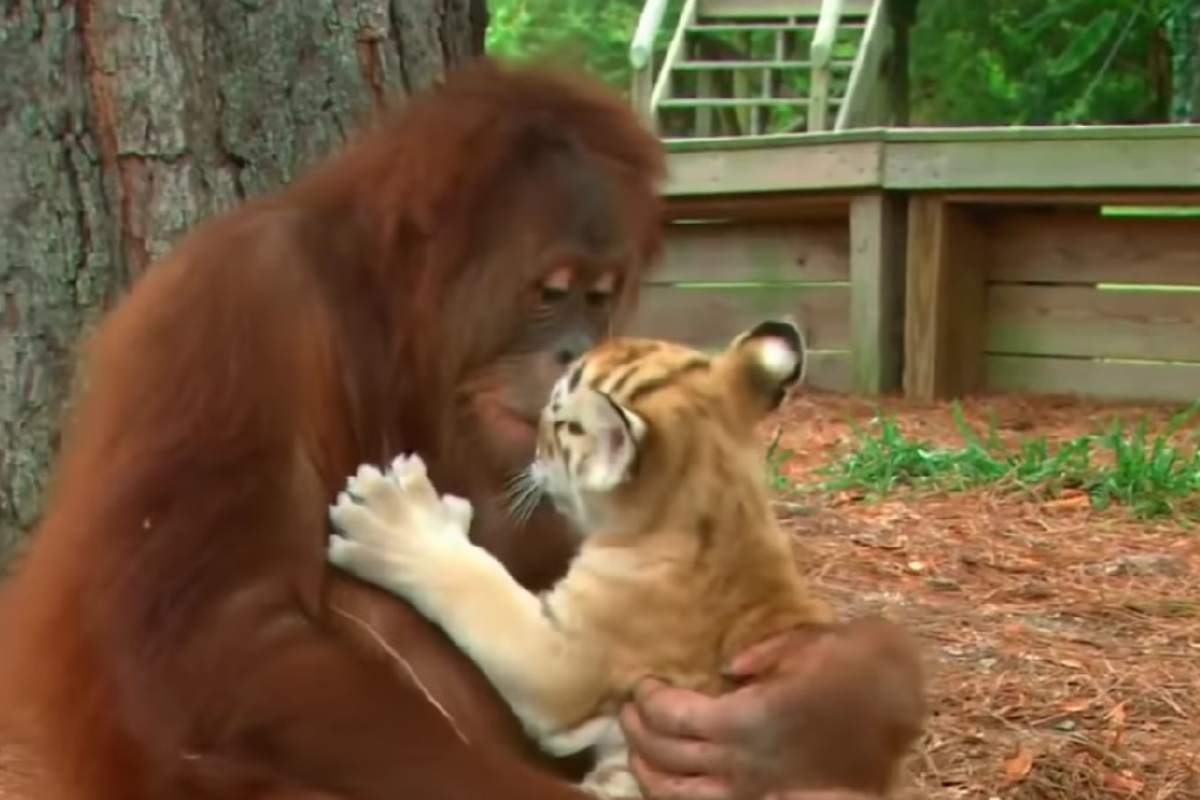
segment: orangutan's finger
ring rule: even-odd
[[[648,728],[635,706],[631,704],[622,711],[620,719],[623,730],[631,749],[645,761],[661,772],[677,775],[715,775],[726,776],[729,769],[729,760],[727,748],[702,739],[673,737]]]
[[[630,765],[648,800],[732,800],[733,797],[728,783],[710,776],[684,776],[660,772],[634,752],[630,757]]]
[[[724,671],[727,677],[739,680],[746,680],[769,670],[775,666],[783,652],[788,642],[788,634],[780,634],[753,645],[737,654],[729,663]]]
[[[655,680],[648,679],[639,683],[634,692],[634,703],[645,727],[661,735],[705,739],[710,738],[713,722],[711,718],[715,700],[699,693],[669,686]]]
[[[832,630],[832,626],[816,625],[806,625],[772,637],[750,646],[734,656],[725,669],[726,676],[736,680],[745,681],[759,676],[776,668],[783,657],[788,656],[794,657],[797,653],[801,653],[827,633]]]

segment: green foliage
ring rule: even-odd
[[[1086,492],[1097,509],[1119,504],[1131,508],[1139,517],[1178,516],[1200,519],[1200,445],[1185,449],[1173,443],[1173,436],[1200,413],[1200,402],[1175,417],[1166,429],[1151,437],[1144,420],[1129,431],[1118,421],[1108,432],[1082,436],[1052,448],[1045,438],[1028,439],[1013,451],[1003,446],[992,424],[983,440],[969,426],[956,405],[955,420],[964,444],[946,449],[905,436],[894,420],[882,415],[869,431],[855,426],[856,441],[848,453],[822,471],[827,480],[817,488],[833,491],[856,490],[878,498],[903,487],[954,491],[986,486],[1020,489],[1051,497],[1071,487]]]
[[[491,0],[489,7],[491,17],[485,46],[490,54],[517,61],[550,60],[583,69],[621,91],[627,93],[631,80],[628,52],[643,4],[640,0]],[[664,49],[672,31],[675,17],[669,11],[659,32],[657,45],[660,51]]]
[[[781,446],[782,428],[778,428],[775,433],[767,449],[767,466],[768,484],[775,492],[786,493],[792,489],[791,482],[783,472],[783,468],[795,455],[794,450]]]
[[[1166,432],[1149,439],[1145,421],[1141,422],[1127,435],[1122,424],[1117,423],[1110,432],[1098,437],[1099,443],[1110,450],[1114,459],[1114,467],[1097,475],[1088,488],[1095,504],[1100,508],[1115,502],[1133,507],[1144,515],[1155,516],[1174,514],[1186,508],[1197,511],[1197,495],[1200,491],[1200,448],[1194,448],[1189,455],[1170,444],[1169,436],[1189,421],[1200,404],[1174,419]]]
[[[920,0],[911,42],[912,122],[924,125],[1125,123],[1167,120],[1171,114],[1173,86],[1181,90],[1199,82],[1190,77],[1196,63],[1194,25],[1182,25],[1196,14],[1192,0]],[[643,2],[634,0],[491,0],[487,48],[494,55],[522,61],[549,59],[585,69],[620,91],[628,92],[631,76],[627,52]],[[713,37],[706,47],[750,57],[771,56],[775,40],[729,35]],[[682,3],[673,0],[658,34],[656,63],[660,63]],[[801,94],[807,89],[807,72],[786,75],[783,90]],[[839,42],[836,58],[853,57],[852,37]],[[780,124],[785,130],[796,113],[780,109]]]
[[[1170,104],[1170,55],[1165,26],[1188,0],[922,0],[912,38],[914,125],[1123,123],[1166,119]]]

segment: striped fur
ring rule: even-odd
[[[575,524],[584,542],[566,578],[541,601],[547,618],[589,664],[571,690],[552,700],[554,730],[543,730],[552,750],[570,749],[562,744],[613,712],[639,678],[651,674],[705,693],[723,690],[722,667],[740,649],[767,636],[805,622],[831,621],[829,609],[812,595],[794,566],[787,536],[775,520],[765,479],[765,455],[756,435],[757,425],[776,407],[803,371],[803,343],[799,336],[786,342],[798,355],[793,369],[779,375],[777,328],[743,333],[723,352],[712,356],[666,341],[615,338],[590,351],[561,378],[542,416],[533,480]],[[590,784],[630,791],[629,781],[621,778],[627,754],[619,741],[602,740],[604,753]],[[592,458],[610,459],[599,488],[590,486],[585,467]]]

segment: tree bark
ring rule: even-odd
[[[0,0],[0,221],[0,567],[39,518],[79,339],[133,280],[198,221],[284,183],[335,146],[381,100],[422,89],[482,51],[487,15],[483,0]]]

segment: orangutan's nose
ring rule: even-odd
[[[591,347],[594,343],[594,339],[584,331],[573,331],[562,336],[558,342],[554,357],[557,364],[564,368],[574,361]]]

